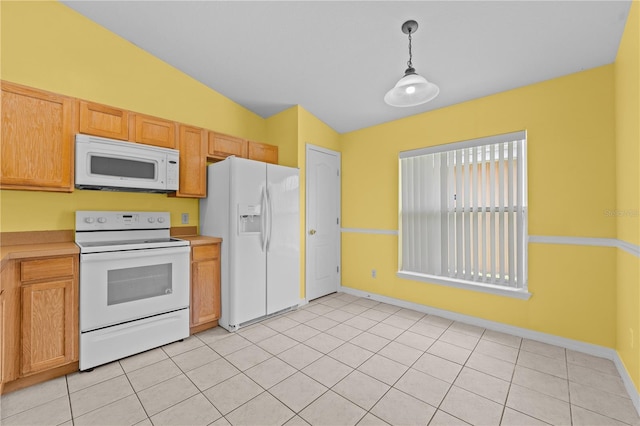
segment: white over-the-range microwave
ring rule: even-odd
[[[81,189],[166,193],[178,190],[179,180],[179,151],[177,150],[121,141],[81,134],[77,134],[75,142],[75,187]]]

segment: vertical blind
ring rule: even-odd
[[[484,283],[526,290],[527,268],[526,262],[527,206],[526,157],[526,134],[524,131],[400,153],[400,269],[403,271],[475,283]]]

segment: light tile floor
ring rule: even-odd
[[[543,425],[640,425],[640,421],[612,361],[561,348],[345,294],[339,293],[319,299],[293,312],[258,323],[231,335],[221,328],[208,330],[178,342],[96,368],[93,372],[73,374],[1,396],[0,417],[2,425],[86,425],[90,424],[113,425],[385,425]]]

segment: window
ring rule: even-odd
[[[526,293],[527,283],[527,213],[526,132],[518,132],[404,152],[400,152],[400,189],[399,276],[444,284],[460,285],[467,288],[499,289],[514,290]]]

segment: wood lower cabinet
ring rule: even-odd
[[[159,147],[176,149],[176,123],[171,121],[149,116],[139,114],[135,114],[134,120],[134,134],[132,138],[134,142],[157,146]]]
[[[213,244],[201,245],[192,247],[191,303],[191,334],[216,326],[220,315],[220,243]]]
[[[125,110],[85,101],[80,100],[78,104],[79,106],[79,132],[85,134],[117,139],[125,141],[129,139],[129,112]]]
[[[76,370],[78,357],[78,255],[67,255],[44,258],[33,258],[9,261],[2,273],[4,292],[0,301],[0,307],[4,306],[2,321],[1,366],[4,391],[17,389],[21,387]]]
[[[260,143],[258,142],[248,141],[248,158],[254,160],[265,162],[269,163],[278,164],[278,148],[277,146]]]
[[[207,152],[206,137],[206,131],[203,129],[184,125],[180,125],[179,132],[179,140],[178,147],[180,154],[179,190],[174,195],[178,197],[202,198],[206,197],[206,156]]]
[[[1,122],[2,145],[0,151],[0,189],[25,189],[49,191],[72,192],[74,187],[73,171],[74,159],[74,136],[77,131],[77,124],[75,110],[76,104],[75,99],[2,81]]]

